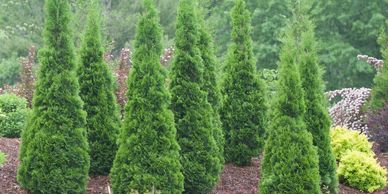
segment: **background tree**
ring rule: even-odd
[[[103,60],[103,50],[101,42],[101,38],[99,8],[95,2],[90,2],[91,4],[88,16],[87,28],[83,40],[82,46],[80,52],[80,65],[78,69],[78,73],[80,86],[80,96],[84,103],[84,109],[87,113],[86,126],[90,151],[90,169],[89,173],[95,175],[108,175],[113,162],[117,148],[116,139],[119,129],[120,121],[114,91],[112,74],[110,70]]]
[[[145,0],[146,9],[139,21],[135,45],[135,50],[133,58],[133,68],[130,76],[128,80],[128,94],[129,99],[126,109],[124,125],[119,140],[119,149],[117,153],[111,173],[112,188],[114,193],[126,193],[129,191],[137,191],[141,193],[154,190],[164,193],[183,193],[183,176],[181,170],[181,165],[179,159],[179,146],[176,139],[176,130],[174,126],[174,122],[173,113],[168,109],[170,104],[170,96],[165,84],[165,73],[160,63],[160,56],[162,52],[161,35],[162,34],[157,13],[151,0]]]
[[[33,104],[33,112],[29,123],[22,135],[22,143],[20,153],[20,159],[21,163],[18,173],[18,182],[32,193],[85,193],[88,176],[89,164],[88,146],[87,141],[86,132],[84,128],[86,115],[82,108],[82,101],[79,96],[79,87],[76,75],[76,71],[75,58],[71,33],[69,26],[70,20],[70,6],[67,0],[46,0],[45,7],[46,18],[44,34],[44,47],[39,54],[41,66],[38,78]]]
[[[207,94],[207,99],[212,107],[212,122],[214,126],[213,135],[218,147],[220,160],[223,165],[224,161],[224,146],[225,142],[222,128],[222,124],[220,118],[219,111],[221,107],[221,94],[220,89],[218,85],[218,77],[216,72],[217,66],[212,37],[209,33],[204,20],[202,16],[199,17],[200,24],[200,28],[199,43],[198,45],[201,52],[201,57],[203,61],[204,68],[203,72],[203,76],[204,82],[202,88]]]
[[[283,40],[283,45],[280,56],[279,69],[279,75],[277,96],[272,119],[271,126],[268,132],[268,138],[264,150],[264,156],[261,168],[262,172],[259,189],[261,193],[265,194],[270,193],[289,193],[314,194],[321,193],[320,188],[319,166],[317,150],[313,144],[313,140],[312,136],[307,130],[304,121],[305,106],[302,86],[297,66],[297,57],[295,33],[297,21],[294,21],[288,25],[285,36]]]
[[[252,45],[250,19],[250,15],[243,0],[237,0],[231,14],[232,20],[232,43],[230,47],[225,73],[225,78],[223,81],[223,89],[224,101],[220,112],[226,139],[225,150],[225,157],[227,162],[231,162],[240,165],[249,165],[253,156],[257,156],[261,153],[264,142],[264,137],[267,115],[267,110],[265,96],[265,88],[262,82],[256,75],[255,61],[252,50]]]
[[[356,0],[345,2],[334,0],[315,1],[311,10],[316,26],[317,39],[321,48],[318,49],[319,62],[325,67],[324,79],[327,83],[327,88],[331,90],[346,87],[372,87],[372,80],[375,73],[366,63],[356,61],[355,56],[359,54],[364,54],[381,58],[378,45],[376,41],[379,30],[388,16],[388,2],[384,0],[375,0],[370,2],[363,0]],[[0,45],[0,86],[4,83],[13,85],[18,81],[20,66],[17,61],[19,56],[25,56],[29,47],[34,44],[39,49],[43,43],[40,35],[43,27],[42,0],[17,1],[0,0],[0,6],[5,9],[0,13],[0,42],[4,43]],[[281,42],[280,37],[284,30],[284,26],[292,14],[289,4],[292,0],[246,0],[247,8],[252,14],[252,30],[253,50],[258,69],[266,68],[273,69],[277,67]],[[113,55],[118,56],[120,51],[124,47],[132,49],[137,21],[144,7],[139,0],[100,0],[102,5],[103,37],[103,45],[113,51]],[[201,0],[199,4],[205,8],[205,18],[215,42],[217,59],[220,63],[226,60],[227,47],[229,43],[231,31],[230,18],[230,11],[234,4],[234,0]],[[165,48],[171,46],[175,37],[175,19],[178,0],[156,0],[156,4],[161,14],[161,25],[165,32],[162,41]],[[72,10],[79,20],[73,21],[71,25],[81,30],[86,26],[85,18],[89,1],[69,0],[72,6]],[[76,33],[75,42],[78,47],[80,37]],[[363,7],[363,13],[359,13],[359,7]]]
[[[338,193],[338,179],[336,173],[336,160],[333,153],[330,142],[330,134],[331,119],[328,112],[326,95],[324,93],[324,88],[321,70],[318,63],[317,52],[317,43],[315,38],[314,27],[304,10],[301,10],[300,13],[296,13],[299,20],[299,26],[295,35],[296,40],[300,40],[298,47],[297,61],[299,64],[299,69],[301,77],[302,87],[305,93],[304,98],[306,106],[306,110],[304,118],[308,132],[309,130],[313,137],[313,144],[318,148],[319,162],[319,170],[321,179],[322,189],[326,190],[330,193]],[[305,4],[309,3],[301,1]]]
[[[203,76],[203,65],[201,57],[201,53],[198,47],[199,39],[199,28],[197,15],[194,1],[190,0],[181,0],[178,7],[177,26],[175,45],[176,45],[175,56],[171,71],[171,78],[172,108],[175,117],[175,121],[177,129],[177,136],[178,142],[181,147],[181,162],[185,179],[185,183],[184,187],[186,193],[208,193],[217,182],[221,167],[219,159],[219,151],[213,136],[214,126],[211,121],[212,110],[211,105],[207,102],[206,93],[200,88],[204,85]]]
[[[379,51],[379,46],[376,41],[381,27],[388,16],[388,2],[385,0],[378,0],[369,2],[360,0],[349,2],[344,2],[332,0],[326,1],[316,1],[312,13],[317,26],[316,34],[319,39],[321,49],[319,51],[320,63],[324,65],[326,71],[325,78],[329,90],[347,87],[370,87],[372,84],[372,80],[375,74],[374,70],[367,64],[359,61],[354,57],[361,53],[381,58]],[[363,9],[362,13],[358,12],[361,6]]]

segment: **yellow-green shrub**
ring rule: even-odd
[[[6,159],[6,155],[2,152],[0,150],[0,166],[1,168],[4,163],[5,163]]]
[[[362,152],[366,154],[371,157],[375,155],[373,151],[372,150],[372,143],[369,142],[367,137],[363,134],[361,134],[357,131],[346,129],[348,128],[340,127],[336,127],[330,130],[331,142],[332,148],[337,161],[340,161],[344,154],[349,151],[357,151]]]
[[[364,191],[372,192],[378,189],[384,188],[386,184],[386,176],[387,172],[385,168],[381,167],[378,163],[375,158],[366,153],[358,151],[349,151],[341,158],[337,172],[339,177],[341,181],[350,186]]]

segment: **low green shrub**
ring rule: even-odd
[[[6,160],[6,156],[5,153],[4,153],[0,151],[0,167],[2,167]]]
[[[331,139],[331,145],[333,149],[333,151],[337,161],[340,161],[346,152],[351,151],[357,151],[362,152],[366,154],[371,157],[375,155],[373,151],[372,150],[372,143],[369,142],[367,136],[363,134],[360,134],[360,132],[352,130],[350,130],[344,127],[336,127],[332,129],[331,129],[330,133]]]
[[[349,151],[341,158],[337,172],[339,177],[342,182],[352,187],[365,191],[372,192],[376,190],[381,189],[385,187],[387,181],[386,176],[387,172],[385,168],[381,167],[378,163],[375,158],[366,153],[358,151]]]
[[[27,101],[24,99],[13,94],[2,94],[4,95],[0,95],[0,106],[2,118],[1,116],[0,121],[0,136],[12,138],[19,137],[21,132],[24,127],[27,116],[29,111],[27,107]]]

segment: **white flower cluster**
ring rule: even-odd
[[[330,102],[336,102],[329,110],[329,112],[333,121],[332,126],[341,126],[345,127],[362,132],[367,132],[368,127],[365,121],[366,115],[362,111],[362,109],[367,100],[370,96],[371,92],[371,89],[365,88],[347,88],[328,92],[326,94],[328,97]]]
[[[167,65],[168,62],[172,59],[175,49],[172,47],[168,47],[170,48],[166,48],[164,51],[164,53],[161,57],[160,61],[162,65]]]
[[[383,66],[384,65],[384,61],[373,57],[369,57],[368,55],[358,55],[357,58],[360,61],[364,61],[368,63],[376,69],[376,70],[380,70]]]

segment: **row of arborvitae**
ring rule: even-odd
[[[298,193],[302,194],[327,193],[338,193],[338,179],[336,175],[336,167],[335,158],[330,146],[330,139],[329,134],[330,122],[325,103],[322,78],[318,64],[315,38],[313,25],[306,14],[308,9],[306,2],[296,1],[292,4],[294,12],[293,18],[286,28],[283,40],[283,45],[280,56],[279,69],[279,75],[277,97],[274,106],[273,118],[267,134],[267,141],[264,150],[264,158],[262,164],[262,174],[259,188],[261,193],[265,194],[274,193]]]
[[[198,17],[195,1],[185,0],[180,1],[177,23],[176,58],[173,65],[171,78],[172,104],[166,85],[166,74],[160,64],[161,46],[161,30],[157,13],[151,0],[145,0],[145,10],[139,22],[136,39],[133,70],[128,81],[128,101],[123,127],[119,134],[119,120],[113,92],[113,84],[111,73],[103,61],[99,15],[96,9],[97,2],[91,1],[92,7],[88,16],[88,24],[80,51],[79,67],[76,63],[70,27],[71,9],[68,0],[45,0],[46,20],[44,34],[45,47],[39,52],[40,68],[33,104],[33,112],[22,135],[22,144],[20,150],[20,165],[17,178],[21,186],[34,193],[84,193],[89,175],[105,175],[110,173],[113,193],[118,193],[158,191],[165,193],[208,193],[217,182],[223,161],[223,136],[220,119],[217,111],[220,107],[220,98],[216,83],[215,60],[210,36],[205,28],[204,20]]]
[[[99,17],[94,0],[88,19],[88,25],[80,52],[80,64],[77,69],[69,24],[70,20],[70,6],[67,0],[46,0],[45,46],[39,57],[41,65],[33,105],[33,113],[23,134],[20,155],[21,164],[18,173],[18,180],[23,187],[34,193],[85,193],[88,174],[105,175],[110,172],[113,193],[150,192],[173,193],[208,193],[216,185],[224,160],[224,151],[226,161],[241,165],[248,165],[252,157],[259,155],[264,145],[267,111],[265,88],[261,80],[256,77],[252,47],[250,19],[244,0],[237,0],[232,12],[232,44],[229,51],[222,90],[218,89],[215,70],[216,66],[211,38],[206,29],[204,21],[196,10],[197,2],[192,0],[181,0],[179,4],[175,40],[176,52],[169,81],[172,98],[166,86],[166,74],[160,63],[162,33],[157,12],[151,0],[144,0],[145,9],[138,23],[132,72],[128,80],[128,99],[123,126],[119,134],[119,120],[114,97],[111,73],[103,61]],[[280,63],[280,75],[278,96],[265,148],[261,193],[320,193],[320,183],[332,193],[336,193],[338,184],[335,172],[335,162],[329,143],[329,122],[324,101],[322,83],[317,63],[313,30],[310,23],[301,10],[296,9],[294,22],[288,27]],[[301,80],[296,64],[300,64],[299,70],[305,77]],[[224,103],[220,104],[222,92]],[[224,150],[224,131],[226,144]]]

